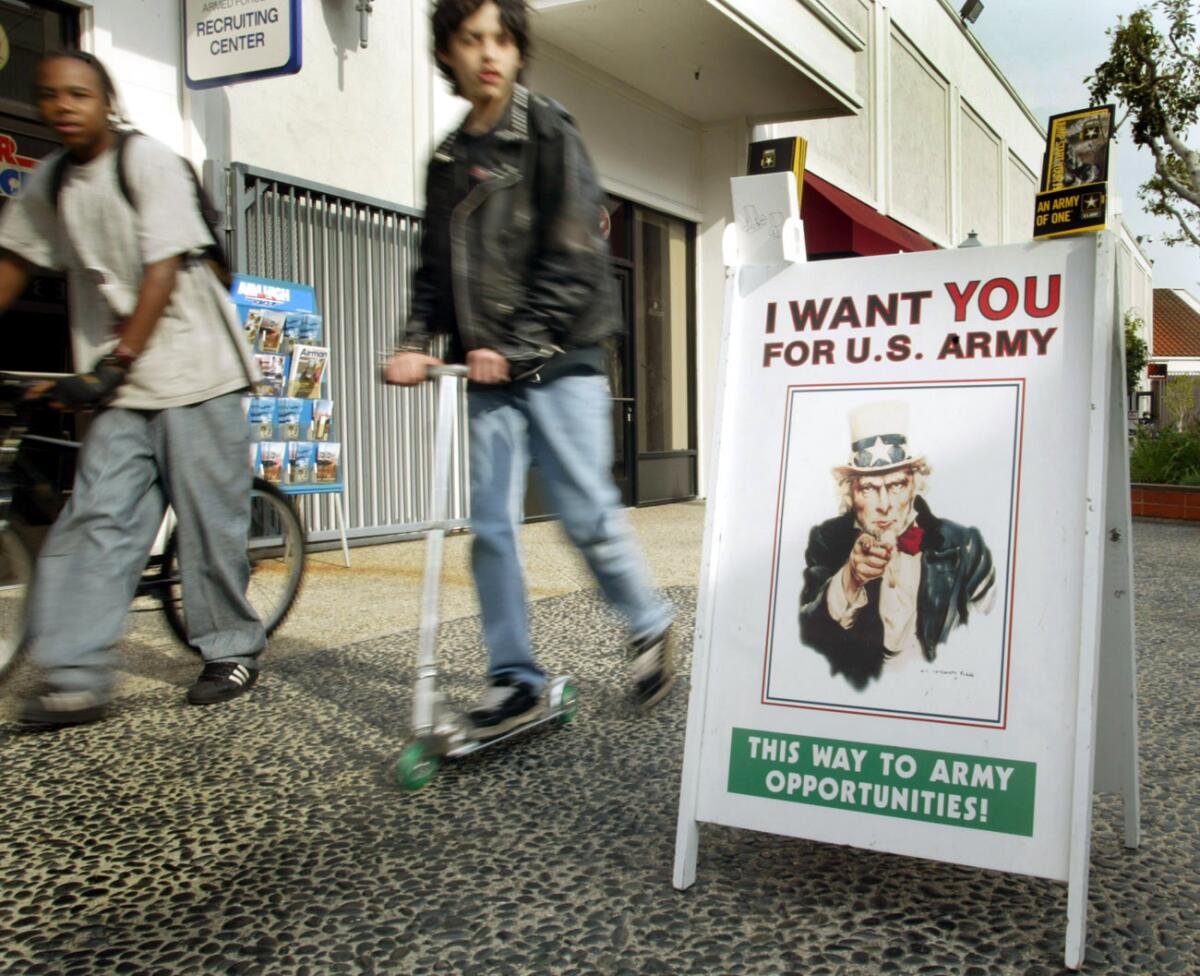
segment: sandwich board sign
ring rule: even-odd
[[[1110,234],[1023,244],[804,264],[738,265],[727,233],[728,276],[712,494],[707,515],[675,860],[675,887],[694,883],[700,822],[706,822],[1069,882],[1066,965],[1082,963],[1093,788],[1123,793],[1126,845],[1139,843],[1129,499],[1114,242]]]

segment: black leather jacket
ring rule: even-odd
[[[607,243],[599,230],[602,195],[582,140],[569,115],[557,104],[518,85],[493,135],[495,164],[490,173],[463,198],[456,191],[456,168],[468,166],[458,131],[445,139],[429,164],[420,266],[414,277],[412,315],[399,346],[418,349],[435,332],[446,332],[456,321],[463,348],[493,348],[519,368],[532,369],[560,351],[595,346],[620,327]]]

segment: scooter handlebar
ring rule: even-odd
[[[445,364],[441,365],[432,365],[427,368],[427,377],[432,381],[444,376],[451,376],[461,378],[467,377],[468,373],[468,366],[460,364]]]

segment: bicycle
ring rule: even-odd
[[[26,625],[25,606],[40,536],[53,520],[63,498],[60,490],[31,457],[33,448],[48,447],[55,451],[79,449],[77,441],[31,433],[29,429],[33,402],[25,399],[32,380],[26,375],[0,373],[0,678],[14,666],[23,648]],[[276,485],[256,477],[251,490],[251,517],[246,543],[251,575],[246,595],[258,613],[269,636],[287,617],[301,588],[306,537],[301,520],[289,498]],[[177,542],[169,511],[164,517],[165,545],[149,558],[135,594],[134,603],[150,601],[150,607],[131,606],[133,612],[162,611],[175,638],[189,647],[181,593]]]

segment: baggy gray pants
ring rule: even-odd
[[[35,567],[28,619],[31,657],[54,686],[67,690],[108,692],[112,683],[110,647],[117,641],[168,502],[175,511],[183,603],[189,639],[207,661],[229,661],[253,668],[266,640],[261,622],[245,596],[249,573],[246,549],[252,476],[248,463],[248,432],[237,392],[197,404],[154,411],[111,408],[96,415],[81,449],[71,498],[47,536]]]

